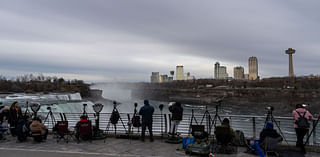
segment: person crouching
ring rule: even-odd
[[[33,137],[38,139],[35,140],[39,141],[46,140],[48,132],[48,130],[44,124],[42,123],[40,118],[36,117],[32,120],[32,123],[30,125],[30,129]]]

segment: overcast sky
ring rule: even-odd
[[[290,47],[296,49],[293,59],[295,75],[302,75],[319,74],[320,60],[320,0],[303,1],[299,0],[223,0],[219,1],[207,0],[112,0],[20,0],[0,0],[0,74],[9,78],[29,73],[60,76],[70,79],[75,78],[90,81],[149,81],[151,73],[157,71],[164,74],[168,74],[170,70],[175,70],[175,66],[182,63],[185,72],[189,72],[197,78],[213,78],[213,65],[217,60],[222,65],[227,66],[229,76],[233,76],[233,66],[243,66],[248,73],[248,58],[255,55],[258,59],[259,67],[259,73],[260,77],[284,76],[288,75],[288,56],[284,51]]]

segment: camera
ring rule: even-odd
[[[274,107],[273,106],[269,106],[265,108],[265,110],[272,111],[274,110]]]
[[[51,110],[51,107],[47,107],[47,110]]]
[[[83,104],[84,107],[88,106],[86,105],[88,104]]]
[[[134,107],[137,107],[139,105],[136,103],[134,103]]]
[[[162,110],[164,106],[163,104],[160,104],[159,107],[160,110]]]

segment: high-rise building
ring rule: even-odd
[[[184,75],[183,66],[182,65],[178,65],[177,67],[176,65],[176,80],[184,80]]]
[[[214,66],[214,78],[217,79],[218,79],[218,78],[219,74],[218,76],[220,64],[219,62],[216,62]]]
[[[245,78],[244,75],[244,68],[240,66],[236,67],[234,67],[234,79],[244,79]]]
[[[258,62],[257,57],[252,56],[252,58],[251,56],[248,60],[249,64],[248,62],[249,66],[249,80],[257,80],[258,78]]]
[[[190,72],[187,72],[186,80],[195,80],[195,76],[191,76]]]
[[[159,83],[160,81],[160,77],[159,72],[152,72],[151,79],[151,83]]]
[[[164,74],[166,75],[160,75],[161,80],[159,81],[162,82],[168,82],[169,80],[168,79],[168,75]]]
[[[217,79],[224,79],[228,78],[227,69],[227,67],[225,66],[220,66],[220,63],[218,62],[216,62],[214,66],[214,78]]]

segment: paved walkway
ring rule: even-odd
[[[182,151],[175,150],[181,145],[177,144],[169,144],[162,141],[158,139],[153,142],[145,141],[147,142],[142,142],[138,140],[119,139],[113,138],[107,138],[106,143],[104,143],[104,140],[95,140],[91,143],[86,141],[78,143],[75,141],[71,141],[68,143],[61,141],[58,144],[54,138],[53,140],[51,135],[46,142],[38,143],[34,142],[31,137],[25,142],[21,143],[17,143],[15,138],[7,136],[8,140],[4,141],[0,141],[0,155],[1,157],[4,153],[6,157],[15,157],[19,156],[26,157],[54,157],[58,156],[65,157],[119,157],[146,157],[150,156],[155,157],[175,157],[188,156]],[[228,157],[254,157],[251,155],[244,153],[245,148],[239,147],[238,149],[238,153],[230,155],[218,154],[215,156]],[[305,157],[313,157],[320,156],[320,154],[309,152]],[[290,157],[294,157],[295,155],[291,153]]]

